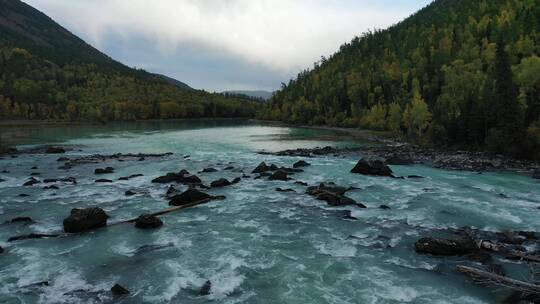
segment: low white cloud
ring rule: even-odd
[[[400,8],[399,5],[382,7],[374,1],[328,0],[117,0],[25,0],[30,4],[45,12],[58,21],[93,44],[99,47],[109,32],[127,37],[143,37],[159,46],[160,50],[165,53],[173,53],[184,45],[197,45],[241,58],[250,63],[263,65],[280,72],[291,73],[310,66],[323,55],[327,56],[335,52],[341,44],[369,29],[385,27],[405,17],[418,7]]]

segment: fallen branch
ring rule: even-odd
[[[212,200],[222,200],[226,198],[223,196],[216,196],[209,198],[187,204],[181,206],[177,206],[173,207],[157,212],[150,214],[152,216],[159,216],[167,214],[176,211],[192,207],[210,202]],[[66,233],[62,233],[60,234],[52,234],[48,235],[42,234],[33,234],[11,237],[8,241],[10,242],[29,239],[44,238],[51,238],[64,237],[74,235],[79,235],[78,233],[74,234]],[[117,225],[121,224],[130,223],[136,222],[137,218],[133,218],[135,219],[126,220],[114,223],[109,224],[106,226],[100,227],[92,230],[96,230],[98,229]]]
[[[540,285],[538,285],[510,278],[490,272],[467,266],[458,265],[456,268],[458,272],[465,274],[469,276],[475,281],[482,284],[491,284],[504,287],[518,291],[522,292],[529,295],[540,295]]]
[[[540,257],[535,255],[530,255],[513,249],[508,246],[491,242],[491,241],[480,240],[476,242],[479,249],[482,249],[499,253],[501,253],[508,256],[517,258],[533,262],[537,262],[540,263]]]
[[[151,212],[150,216],[160,216],[176,211],[188,208],[207,203],[215,199],[222,200],[226,198],[223,196],[216,196],[214,197],[213,197],[194,202],[187,204],[179,206],[172,207],[158,212],[152,213]],[[136,222],[136,221],[138,217],[132,219],[119,222],[107,225],[109,226],[126,223],[131,223]]]

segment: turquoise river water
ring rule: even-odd
[[[36,222],[32,224],[0,224],[0,244],[5,250],[0,256],[0,303],[406,303],[499,303],[506,295],[504,291],[474,284],[453,270],[460,258],[436,258],[414,252],[414,242],[421,237],[434,234],[433,229],[468,226],[494,231],[510,229],[539,231],[540,185],[530,177],[513,173],[487,173],[448,171],[422,166],[391,166],[397,175],[422,175],[425,179],[393,179],[349,174],[359,157],[325,157],[305,159],[313,165],[293,177],[313,185],[323,182],[359,187],[347,195],[366,205],[367,209],[348,207],[333,208],[304,194],[305,187],[294,183],[248,178],[233,186],[208,191],[215,195],[225,195],[226,199],[163,216],[164,227],[144,232],[127,223],[69,237],[6,242],[9,237],[29,233],[55,233],[62,230],[62,221],[74,207],[99,206],[116,221],[167,208],[167,200],[163,197],[168,185],[151,184],[152,179],[167,172],[177,172],[183,169],[195,173],[207,167],[216,167],[218,172],[197,175],[207,184],[221,177],[231,179],[243,173],[222,170],[231,165],[248,173],[262,161],[288,167],[301,158],[258,155],[257,151],[323,146],[356,146],[365,144],[330,132],[238,122],[201,122],[156,122],[95,126],[64,126],[5,129],[4,137],[16,138],[22,148],[46,143],[74,148],[63,156],[71,157],[92,154],[174,152],[172,156],[141,161],[111,161],[77,166],[68,171],[59,169],[58,155],[26,154],[0,160],[0,179],[0,223],[18,216],[31,216]],[[32,172],[40,172],[38,179],[74,176],[78,185],[59,184],[60,189],[43,190],[43,184],[22,188]],[[95,184],[94,168],[113,166],[116,172],[105,177],[116,181],[109,184]],[[108,291],[117,282],[131,291],[130,296],[114,299]],[[503,261],[507,272],[517,278],[526,278],[527,274],[520,266]],[[211,295],[200,296],[198,292],[207,279],[212,282]],[[343,219],[344,210],[351,210],[357,221]],[[134,189],[143,194],[126,198],[124,191]],[[116,180],[130,174],[145,174],[128,181]],[[282,193],[275,191],[275,187],[292,188],[297,192]],[[377,208],[382,204],[390,206],[391,210]],[[32,285],[47,280],[49,285]]]

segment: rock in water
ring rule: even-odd
[[[261,173],[265,172],[270,171],[270,167],[264,162],[262,162],[251,172],[254,173]]]
[[[442,239],[429,238],[423,238],[419,240],[415,243],[415,248],[417,252],[421,253],[425,253],[435,255],[449,256],[464,255],[472,253],[478,250],[474,242],[474,241],[468,238],[461,238],[456,240]]]
[[[211,168],[206,168],[201,171],[201,173],[208,173],[217,172],[218,170],[214,168],[209,167]]]
[[[1,246],[0,249],[0,254],[4,252],[4,250]]]
[[[16,217],[8,221],[8,223],[33,223],[34,221],[29,217]]]
[[[107,226],[107,220],[109,217],[102,208],[95,207],[91,208],[80,209],[76,208],[71,210],[70,216],[63,220],[64,231],[68,233],[77,233],[86,231],[97,228]]]
[[[45,152],[48,154],[61,154],[66,152],[65,149],[64,149],[60,147],[55,147],[51,146],[47,148]]]
[[[42,182],[38,180],[33,177],[31,177],[28,181],[23,184],[23,186],[32,186],[32,185],[41,183]]]
[[[269,180],[273,180],[286,181],[289,179],[286,172],[282,170],[279,170],[275,172],[269,177]]]
[[[536,169],[533,173],[533,176],[531,176],[535,179],[540,179],[540,169]]]
[[[132,196],[138,194],[132,190],[128,190],[125,192],[125,196]]]
[[[111,289],[112,294],[118,296],[122,295],[126,295],[130,293],[129,290],[128,290],[122,286],[118,284],[115,284]]]
[[[369,161],[361,159],[351,171],[351,173],[355,173],[359,174],[379,176],[393,176],[393,171],[380,160],[373,160]]]
[[[297,168],[309,166],[311,165],[307,162],[303,160],[301,160],[293,164],[294,169],[295,168]]]
[[[135,227],[137,228],[144,229],[153,229],[161,227],[164,223],[158,217],[147,214],[141,214],[137,219],[135,223]]]
[[[214,188],[217,187],[221,187],[230,186],[231,184],[232,183],[227,180],[228,179],[222,178],[215,181],[211,182],[210,186]]]
[[[195,189],[189,189],[184,192],[178,195],[173,196],[170,201],[168,205],[176,206],[180,206],[200,201],[207,199],[211,199],[213,197],[208,194]]]
[[[203,296],[208,295],[209,295],[211,290],[212,284],[210,280],[207,280],[201,288],[199,294]]]
[[[99,168],[95,169],[94,173],[97,174],[109,174],[114,173],[114,168],[110,167],[105,167],[107,168]]]

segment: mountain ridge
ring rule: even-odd
[[[170,77],[128,67],[96,49],[61,26],[48,16],[19,0],[0,0],[0,118],[7,119],[98,120],[102,121],[162,118],[233,117],[253,117],[260,103],[253,100],[239,96],[232,97],[193,89],[184,83]]]

